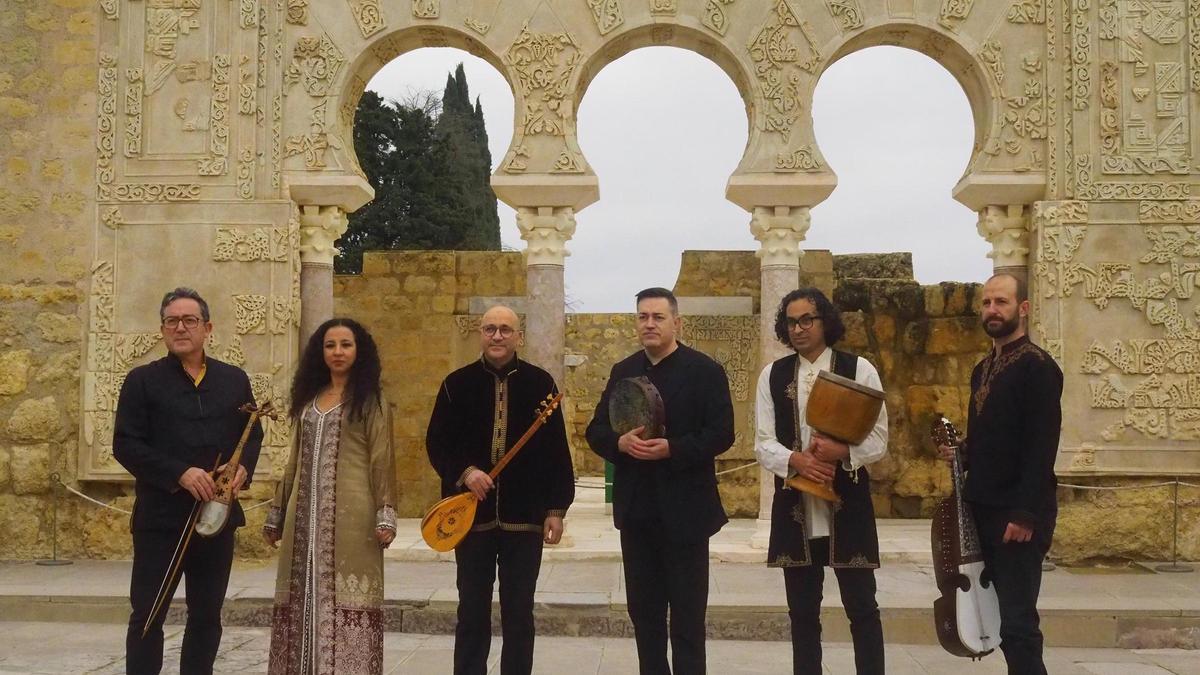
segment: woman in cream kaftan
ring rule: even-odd
[[[333,319],[313,333],[293,385],[292,420],[297,426],[287,467],[277,490],[263,534],[269,542],[281,541],[273,616],[269,671],[272,675],[321,674],[376,674],[382,672],[383,549],[395,535],[395,479],[388,408],[378,390],[379,362],[374,342],[361,326],[347,319]],[[337,341],[350,342],[348,359],[343,348],[339,357]]]

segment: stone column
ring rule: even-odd
[[[774,333],[775,312],[783,297],[799,285],[800,259],[803,253],[800,246],[810,226],[810,212],[808,207],[800,206],[755,207],[751,222],[752,233],[761,245],[758,253],[761,269],[760,305],[760,368],[789,353],[788,348],[779,342]],[[760,507],[756,531],[751,540],[751,547],[762,549],[767,547],[770,531],[770,520],[774,489],[773,474],[760,467]]]
[[[333,316],[333,262],[336,251],[334,244],[346,231],[348,224],[346,213],[338,206],[301,205],[300,210],[301,301],[300,344],[304,345],[319,325]]]
[[[363,176],[355,174],[348,175],[319,172],[298,172],[287,175],[287,192],[298,207],[300,216],[300,243],[301,271],[300,280],[301,314],[299,324],[299,342],[301,350],[312,333],[320,324],[333,316],[333,260],[336,254],[334,243],[344,234],[348,225],[347,216],[375,197],[374,190]]]
[[[993,261],[994,273],[1008,272],[1028,283],[1028,267],[1030,247],[1030,210],[1024,204],[1011,204],[1009,205],[988,205],[979,212],[978,231],[992,246],[992,251],[987,254]]]
[[[573,235],[576,225],[573,207],[543,207],[518,207],[517,222],[523,239],[527,242],[526,255],[527,274],[524,358],[548,371],[560,386],[564,388],[565,313],[564,259],[569,254],[565,246]]]

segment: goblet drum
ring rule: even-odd
[[[883,392],[827,371],[820,371],[808,398],[805,415],[807,424],[819,433],[851,445],[860,444],[869,435],[875,424],[884,401]],[[830,502],[841,504],[841,499],[829,484],[795,476],[785,481],[788,486],[803,491]]]
[[[808,399],[806,410],[806,421],[809,426],[827,436],[852,445],[861,444],[873,429],[884,401],[884,393],[880,391],[827,371],[820,371]]]

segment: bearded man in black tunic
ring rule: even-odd
[[[823,673],[820,616],[825,565],[833,569],[852,634],[857,674],[882,675],[885,671],[884,645],[874,571],[879,565],[879,544],[866,466],[885,457],[888,444],[887,408],[881,408],[869,435],[858,445],[849,445],[815,431],[809,425],[804,411],[819,372],[828,371],[873,389],[883,390],[878,372],[867,359],[833,348],[845,332],[840,312],[820,290],[812,287],[794,290],[783,298],[776,313],[775,336],[795,352],[764,367],[756,389],[756,455],[761,466],[776,475],[767,565],[782,568],[789,612],[793,649],[793,672],[799,675]],[[832,485],[842,502],[841,507],[785,485],[784,479],[795,476]]]
[[[468,490],[480,501],[471,530],[455,550],[457,587],[459,594],[453,665],[455,675],[482,675],[487,672],[491,638],[492,592],[499,569],[502,646],[500,672],[505,675],[526,675],[532,671],[535,638],[533,604],[544,544],[559,544],[564,528],[563,519],[574,498],[574,476],[562,412],[558,408],[494,481],[488,472],[533,423],[546,396],[558,392],[551,374],[517,357],[516,349],[522,338],[517,315],[505,306],[489,308],[480,321],[481,358],[449,374],[439,390],[427,432],[427,450],[431,463],[441,479],[443,498]]]
[[[620,534],[628,611],[634,627],[640,674],[671,674],[667,659],[668,609],[670,613],[669,635],[675,672],[682,675],[702,675],[705,671],[705,619],[709,582],[709,540],[728,520],[718,493],[714,459],[733,445],[734,416],[726,373],[720,363],[676,340],[681,324],[676,297],[666,288],[649,288],[637,294],[637,330],[642,349],[615,365],[585,435],[592,450],[614,465],[613,506],[614,523]],[[644,376],[657,388],[665,407],[665,438],[641,439],[641,426],[619,435],[609,421],[609,402],[620,379]]]
[[[1041,564],[1051,544],[1057,514],[1056,479],[1053,468],[1058,447],[1061,423],[1062,371],[1049,354],[1031,342],[1026,333],[1029,305],[1025,283],[1010,274],[996,274],[984,284],[981,312],[983,327],[993,341],[993,349],[972,371],[967,437],[961,444],[966,473],[964,497],[969,504],[978,530],[984,564],[995,584],[1001,618],[1001,646],[1010,674],[1035,675],[1047,673],[1043,660],[1043,642],[1036,605],[1041,583]],[[954,449],[943,445],[938,452],[948,461],[953,457]]]

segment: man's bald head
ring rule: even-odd
[[[496,369],[504,366],[515,358],[517,347],[521,341],[520,321],[517,313],[507,306],[497,305],[486,310],[480,322],[481,349],[484,359]]]
[[[985,282],[985,288],[991,286],[999,290],[1010,291],[1017,305],[1028,300],[1028,290],[1026,282],[1015,275],[1005,272],[1001,272],[993,275]]]
[[[502,320],[506,325],[519,330],[520,326],[520,321],[519,317],[514,310],[504,305],[494,305],[485,312],[481,319],[481,326],[489,325],[489,322],[499,325],[498,321]]]

